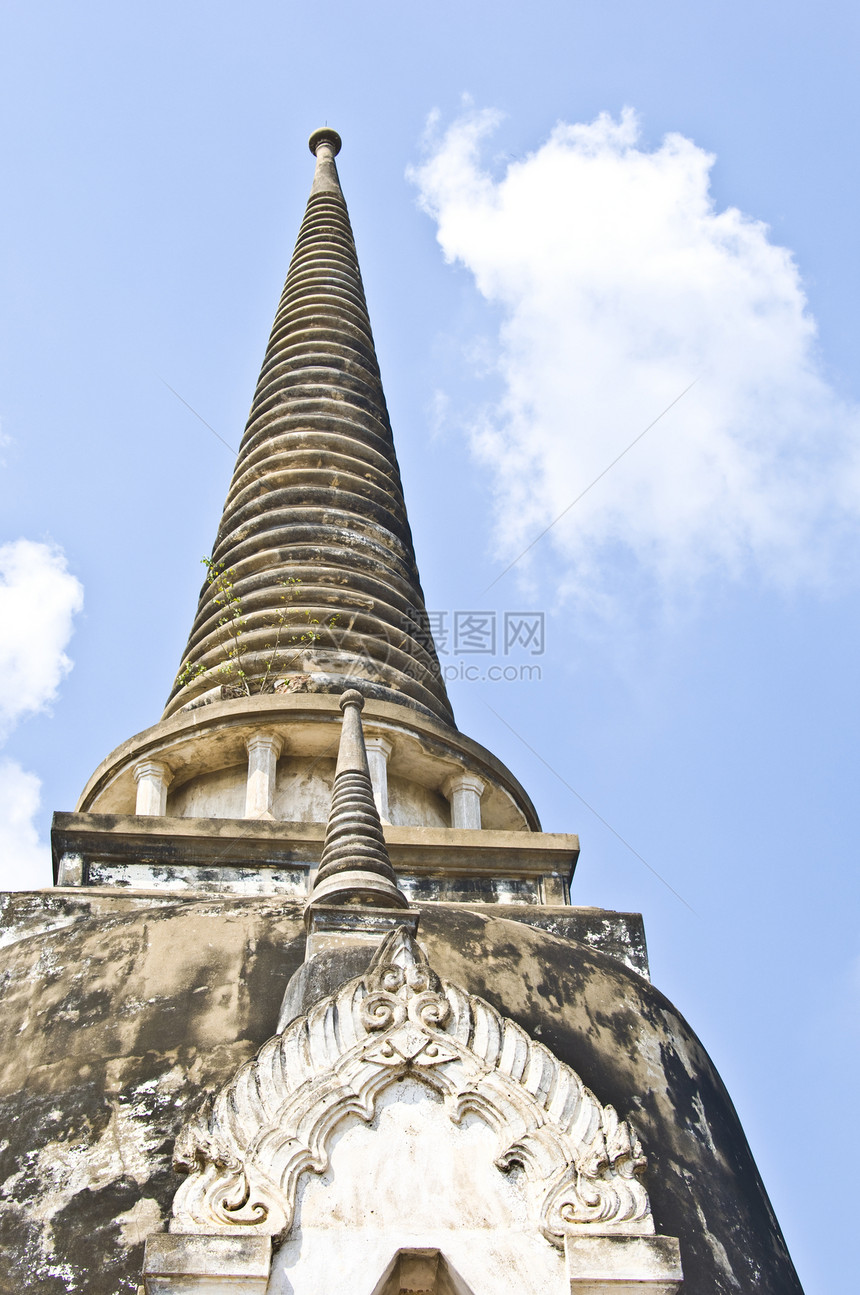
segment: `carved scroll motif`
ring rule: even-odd
[[[558,1247],[568,1234],[654,1234],[647,1193],[638,1178],[646,1163],[635,1130],[586,1088],[574,1071],[483,1000],[438,977],[404,927],[396,929],[383,944],[366,974],[343,985],[267,1042],[180,1133],[173,1162],[188,1177],[175,1196],[172,1231],[237,1235],[251,1230],[281,1238],[291,1229],[299,1177],[305,1172],[323,1173],[328,1167],[332,1133],[347,1115],[371,1122],[380,1092],[405,1076],[421,1080],[440,1095],[454,1123],[474,1111],[498,1136],[497,1167],[504,1172],[521,1165],[536,1201],[535,1226]]]

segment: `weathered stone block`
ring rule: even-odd
[[[568,1236],[565,1240],[565,1252],[571,1295],[673,1295],[680,1290],[683,1277],[677,1238],[662,1236],[584,1236],[572,1238]]]
[[[156,1234],[147,1240],[144,1263],[144,1288],[147,1295],[173,1295],[178,1292],[200,1295],[265,1295],[271,1264],[271,1240],[267,1237],[241,1237]]]

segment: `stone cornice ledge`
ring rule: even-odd
[[[215,845],[221,852],[232,842],[236,842],[228,861],[264,865],[317,866],[326,824],[309,822],[269,822],[261,820],[160,817],[75,812],[54,814],[52,829],[52,851],[55,875],[62,855],[75,854],[119,862],[154,857],[175,863],[208,865]],[[573,834],[385,826],[384,836],[394,868],[417,875],[437,873],[455,867],[459,874],[501,876],[540,876],[550,871],[572,876],[579,854],[579,838]]]

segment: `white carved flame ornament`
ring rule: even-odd
[[[388,936],[365,974],[344,984],[267,1042],[182,1131],[175,1147],[174,1166],[189,1175],[176,1195],[171,1232],[231,1235],[254,1233],[280,1238],[290,1233],[300,1175],[326,1172],[333,1131],[349,1115],[371,1123],[381,1090],[407,1077],[422,1081],[438,1094],[455,1124],[472,1111],[498,1135],[497,1168],[504,1172],[520,1165],[529,1184],[535,1225],[557,1247],[565,1238],[583,1234],[654,1235],[648,1196],[638,1177],[646,1164],[634,1129],[598,1100],[569,1067],[483,1000],[438,977],[404,926]]]

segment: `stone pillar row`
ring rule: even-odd
[[[248,770],[244,818],[273,821],[272,807],[275,793],[277,762],[283,750],[283,739],[275,733],[261,731],[247,738]],[[486,784],[474,774],[459,772],[447,778],[442,790],[451,805],[451,828],[481,830],[481,799]],[[133,772],[137,786],[136,815],[165,816],[168,791],[173,775],[169,765],[160,760],[143,760],[135,766]],[[393,747],[383,736],[366,736],[365,741],[368,764],[376,807],[383,824],[390,825],[388,766]]]

